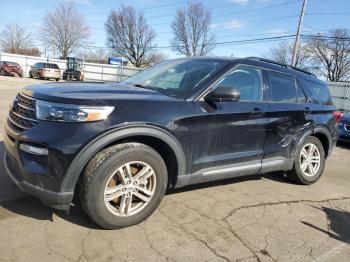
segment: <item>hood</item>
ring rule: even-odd
[[[176,99],[165,95],[157,91],[124,84],[109,82],[111,83],[103,82],[63,82],[61,83],[37,84],[28,86],[22,89],[21,92],[28,96],[33,97],[37,99],[61,103],[90,104],[100,104],[102,101],[113,100],[177,100]]]

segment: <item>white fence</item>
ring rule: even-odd
[[[85,79],[91,80],[110,81],[116,81],[118,82],[138,72],[141,69],[122,66],[92,63],[84,63],[84,67]],[[24,72],[24,76],[28,77],[31,66],[38,62],[45,62],[54,63],[58,65],[60,69],[62,74],[66,67],[66,60],[52,59],[41,57],[37,57],[20,55],[5,53],[0,53],[0,61],[6,61],[15,62],[22,66]]]
[[[337,107],[338,109],[350,112],[350,82],[328,82],[328,84],[332,97],[333,101]]]

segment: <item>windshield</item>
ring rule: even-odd
[[[167,95],[179,98],[185,98],[192,94],[197,87],[206,80],[213,76],[218,71],[225,66],[227,62],[212,60],[170,60],[158,64],[152,67],[148,68],[125,80],[122,83],[139,86],[145,88],[154,89]]]

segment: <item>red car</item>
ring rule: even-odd
[[[23,70],[20,65],[14,62],[2,61],[0,61],[0,75],[10,75],[23,77]]]

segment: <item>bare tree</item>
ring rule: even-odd
[[[325,37],[321,35],[309,38],[308,43],[308,51],[312,57],[314,62],[319,65],[318,68],[319,73],[325,77],[329,81],[346,81],[350,79],[350,35],[349,30],[345,29],[337,29],[330,32],[330,36]]]
[[[167,56],[165,54],[158,52],[151,52],[147,54],[147,60],[148,60],[150,65],[156,64],[161,62],[165,60]]]
[[[77,48],[83,46],[88,38],[90,34],[90,29],[86,24],[83,16],[77,12],[73,1],[71,2],[64,2],[59,3],[53,12],[50,12],[45,16],[42,28],[42,39],[45,44],[49,46],[54,46],[60,53],[63,59],[64,59]]]
[[[25,54],[26,50],[29,49],[32,45],[32,38],[31,34],[27,32],[25,28],[20,26],[17,24],[10,24],[5,26],[5,27],[2,31],[0,37],[0,43],[1,49],[5,52],[17,54]]]
[[[111,54],[110,52],[106,52],[106,50],[102,48],[97,48],[99,49],[92,50],[90,49],[86,51],[82,51],[78,53],[78,55],[79,57],[84,59],[85,62],[100,63],[104,63],[105,65],[108,61],[108,57],[112,55]]]
[[[293,45],[291,42],[287,41],[282,41],[275,47],[271,47],[267,56],[269,58],[278,62],[279,62],[290,65],[292,63],[293,49]],[[310,56],[306,49],[305,45],[300,44],[299,47],[296,59],[296,67],[298,67],[302,69],[308,69],[310,66]]]
[[[215,36],[210,33],[211,17],[211,12],[203,6],[203,4],[197,1],[190,1],[186,7],[177,9],[175,19],[172,23],[171,27],[174,35],[174,37],[171,41],[173,51],[176,51],[181,54],[185,55],[189,57],[194,56],[203,56],[209,53],[214,47]]]
[[[122,6],[117,10],[113,10],[110,14],[105,24],[105,28],[107,35],[107,44],[114,50],[116,55],[126,57],[134,66],[139,67],[148,66],[151,62],[152,64],[155,57],[151,55],[155,47],[154,40],[156,35],[154,30],[148,25],[145,17],[143,11],[138,11],[134,8],[130,6]]]

